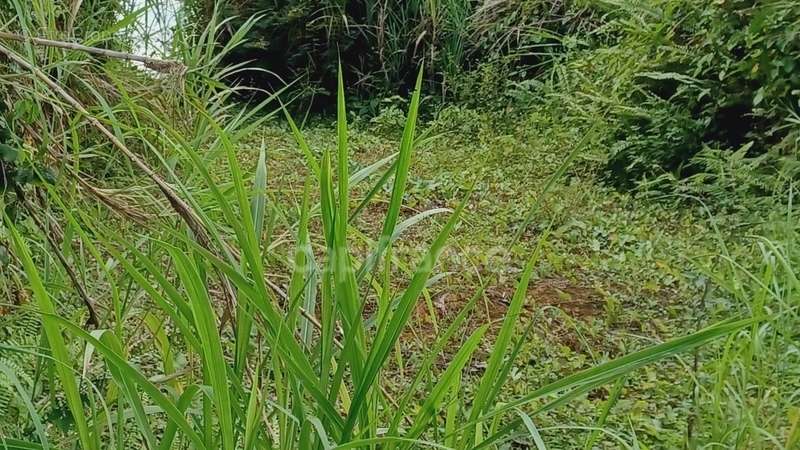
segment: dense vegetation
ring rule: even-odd
[[[350,1],[271,0],[228,4],[222,12],[238,25],[255,14],[260,18],[247,33],[247,42],[231,51],[225,62],[248,65],[235,80],[273,89],[292,80],[294,97],[300,107],[331,105],[335,92],[337,70],[340,60],[352,95],[360,98],[361,111],[374,113],[381,105],[380,99],[410,90],[417,67],[426,61],[425,92],[439,98],[484,107],[539,108],[542,96],[557,96],[569,110],[567,116],[604,120],[603,132],[608,148],[609,181],[624,187],[641,178],[669,174],[681,178],[706,170],[719,153],[741,151],[745,157],[764,157],[757,164],[767,172],[749,187],[770,191],[793,177],[797,166],[793,153],[798,144],[797,110],[800,105],[800,77],[796,70],[800,45],[800,6],[790,1],[759,2],[739,0],[711,4],[682,0],[643,2],[582,1],[544,2],[537,0],[478,2],[469,0],[388,2]],[[209,5],[196,10],[213,11]]]
[[[486,64],[514,72],[517,79],[526,78],[527,70],[548,59],[560,45],[557,37],[570,30],[577,21],[571,19],[581,12],[569,4],[534,1],[478,2],[467,0],[430,1],[426,0],[398,1],[357,0],[349,1],[313,0],[261,1],[226,4],[222,13],[239,26],[248,17],[258,14],[260,18],[247,34],[248,42],[232,51],[225,60],[231,63],[249,62],[243,78],[251,83],[272,86],[290,81],[297,83],[297,93],[302,97],[318,96],[316,105],[335,99],[336,77],[340,60],[346,80],[352,80],[347,90],[367,100],[412,89],[417,67],[427,60],[425,84],[429,91],[445,97],[451,91],[465,88],[460,78]],[[214,10],[212,6],[195,7],[201,15]]]
[[[174,17],[175,0],[69,2],[1,0],[0,16],[0,293],[0,448],[306,449],[359,448],[689,448],[794,449],[800,445],[800,298],[797,207],[794,199],[800,124],[800,6],[790,0],[702,2],[683,0],[614,1],[328,0],[188,1]]]

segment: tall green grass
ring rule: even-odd
[[[359,106],[376,113],[383,97],[389,97],[412,89],[417,68],[424,60],[426,67],[425,80],[426,92],[449,98],[458,95],[481,101],[465,79],[471,70],[486,66],[493,77],[517,77],[550,62],[558,45],[558,36],[571,27],[569,19],[579,9],[570,2],[556,3],[538,0],[524,0],[481,2],[470,0],[293,0],[279,2],[269,0],[252,0],[248,2],[227,2],[221,12],[235,24],[259,13],[262,17],[247,35],[259,45],[242,46],[229,55],[228,61],[237,63],[248,61],[250,66],[259,69],[243,74],[240,81],[256,86],[280,86],[287,80],[296,80],[293,91],[305,105],[332,110],[335,103],[337,70],[341,65],[347,77],[353,80],[348,86],[348,93],[359,95]],[[211,1],[190,2],[199,13],[196,20],[201,21],[213,10]]]
[[[798,273],[798,230],[792,190],[784,212],[777,210],[770,215],[770,221],[763,235],[746,236],[752,257],[747,259],[737,258],[725,244],[721,242],[721,253],[716,261],[698,261],[698,265],[720,291],[720,295],[728,302],[726,313],[736,312],[747,315],[767,317],[766,321],[755,323],[726,338],[724,343],[702,369],[711,377],[699,384],[695,393],[694,434],[689,437],[691,445],[715,445],[720,447],[764,449],[773,448],[796,448],[800,443],[800,417],[798,413],[798,401],[800,397],[798,331],[800,327],[800,303]],[[714,304],[702,304],[703,313],[713,311]]]
[[[51,263],[53,249],[41,249],[35,235],[7,216],[4,223],[24,286],[32,291],[46,338],[37,349],[10,348],[36,355],[45,375],[28,388],[36,407],[28,409],[35,429],[2,439],[6,448],[194,448],[198,449],[499,448],[522,436],[544,446],[536,425],[537,416],[605,384],[611,384],[642,366],[689,351],[721,337],[740,345],[742,334],[774,326],[775,313],[761,306],[737,315],[744,320],[729,320],[566,376],[510,401],[499,402],[523,338],[518,323],[543,246],[530,255],[504,319],[491,339],[488,324],[469,331],[467,318],[487,286],[478,287],[472,298],[421,355],[417,370],[406,379],[390,380],[391,357],[409,326],[415,308],[437,268],[437,260],[471,200],[466,194],[418,260],[402,261],[413,268],[406,278],[394,279],[392,248],[407,220],[422,220],[430,214],[399,221],[414,149],[422,76],[418,76],[397,156],[369,167],[369,173],[352,174],[343,76],[338,77],[336,151],[316,154],[290,119],[291,128],[308,163],[308,180],[299,207],[274,203],[266,193],[268,149],[262,149],[253,174],[240,167],[240,142],[260,123],[281,110],[266,102],[236,110],[229,101],[235,91],[219,81],[236,68],[216,69],[225,51],[214,44],[225,22],[213,20],[202,30],[181,29],[176,35],[175,50],[189,69],[167,101],[140,88],[153,80],[114,64],[98,65],[70,52],[54,52],[50,77],[80,93],[88,111],[163,173],[198,217],[207,236],[200,236],[173,214],[149,218],[145,229],[111,216],[69,183],[39,188],[51,211],[43,218],[69,229],[64,246],[104,307],[98,329],[86,329],[74,307],[64,308],[58,294],[74,299],[64,274]],[[12,96],[33,93],[41,109],[60,119],[31,122],[73,153],[64,170],[79,175],[90,168],[76,166],[84,159],[107,164],[108,181],[143,183],[136,170],[112,154],[94,155],[104,145],[82,116],[65,105],[54,112],[44,105],[62,103],[56,93],[19,70],[8,84]],[[352,206],[368,200],[391,180],[389,207],[374,242],[355,232],[353,219],[364,209]],[[279,219],[289,227],[297,246],[290,262],[270,246],[270,224]],[[484,345],[491,346],[485,370],[474,390],[468,390],[461,373]],[[57,409],[63,398],[73,430],[42,426],[41,409]],[[764,299],[797,283],[788,277],[762,279]],[[277,260],[287,268],[291,279],[285,291],[267,271]],[[132,206],[168,205],[158,192],[145,190]],[[353,185],[377,178],[366,199],[353,197]],[[114,94],[105,96],[92,76],[114,81]],[[730,346],[723,361],[739,361],[747,347]],[[449,346],[458,351],[438,370],[443,349]],[[38,66],[40,50],[27,47],[26,59]],[[43,27],[54,18],[45,14],[45,20],[28,15],[22,18]],[[224,165],[229,176],[222,179],[208,168]],[[369,244],[365,257],[355,249]],[[783,311],[796,319],[795,306]],[[547,186],[564,172],[559,169]]]

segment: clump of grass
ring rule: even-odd
[[[292,295],[281,299],[264,275],[266,254],[259,224],[264,224],[263,190],[250,194],[227,132],[211,120],[220,137],[216,144],[229,159],[232,193],[228,195],[205,172],[196,150],[184,148],[207,184],[212,200],[205,207],[220,208],[231,237],[216,231],[216,242],[230,242],[238,255],[219,256],[190,237],[166,228],[149,256],[123,236],[90,220],[67,213],[67,220],[97,237],[134,284],[149,296],[157,315],[176,329],[178,348],[199,360],[191,375],[175,384],[173,392],[165,393],[128,360],[122,336],[109,329],[88,332],[56,314],[25,245],[9,221],[15,252],[20,255],[43,314],[56,360],[63,368],[71,363],[59,330],[63,329],[103,358],[122,408],[133,413],[134,420],[116,432],[137,434],[147,446],[169,448],[178,435],[196,448],[320,447],[358,448],[380,444],[392,447],[435,444],[441,426],[451,431],[443,437],[457,448],[484,448],[516,435],[522,425],[531,429],[532,417],[648,363],[690,349],[748,325],[751,321],[725,323],[627,356],[567,377],[502,406],[495,401],[514,362],[512,340],[538,253],[534,253],[525,268],[475,395],[468,404],[450,404],[447,423],[440,423],[439,412],[453,392],[460,391],[460,373],[483,338],[487,327],[478,328],[460,344],[460,348],[442,374],[416,376],[405,389],[411,393],[422,387],[423,398],[402,397],[403,408],[392,408],[393,399],[382,387],[381,375],[445,244],[467,200],[456,209],[420,262],[405,289],[391,298],[388,278],[374,278],[367,269],[360,284],[348,243],[349,184],[344,100],[340,89],[336,190],[330,154],[325,153],[319,163],[320,205],[312,210],[306,189],[298,232],[298,243],[306,245],[308,217],[316,210],[322,220],[325,254],[322,273],[294,272]],[[104,428],[101,412],[85,420],[74,374],[67,369],[58,374],[74,412],[85,424],[79,439],[84,448],[103,448],[112,430]],[[215,272],[231,283],[236,294],[240,321],[247,318],[251,330],[239,325],[231,343],[225,336],[211,287],[223,281]],[[408,169],[407,155],[412,149],[415,110],[419,102],[418,90],[411,102],[411,110],[397,164],[391,169],[395,180],[390,211],[399,209]],[[319,312],[303,309],[305,317],[319,328],[305,341],[299,313],[308,284],[321,285]],[[375,327],[367,330],[363,318],[366,293],[374,289],[383,299],[377,307]],[[465,320],[477,294],[434,345],[438,349],[448,344]],[[165,440],[158,441],[158,423],[146,415],[143,393],[149,407],[156,407],[166,425]],[[388,213],[381,236],[389,240],[397,223],[397,214]],[[183,414],[194,402],[203,410],[191,422]],[[369,260],[378,263],[391,241],[375,248]],[[546,403],[526,413],[522,409],[541,399]],[[298,259],[312,256],[300,247]],[[174,267],[174,276],[165,274],[165,267]],[[161,366],[172,367],[175,361],[163,360]],[[258,173],[264,173],[262,157]]]
[[[713,359],[707,361],[705,370],[711,377],[699,384],[695,393],[695,412],[691,422],[694,433],[689,436],[691,445],[700,443],[731,448],[795,448],[800,442],[798,427],[797,400],[800,392],[796,370],[800,364],[797,342],[797,331],[800,327],[797,268],[798,258],[798,234],[791,190],[785,213],[771,213],[771,222],[762,235],[747,236],[754,259],[746,260],[735,258],[723,240],[717,263],[699,262],[700,267],[713,282],[722,297],[729,303],[724,314],[737,313],[770,318],[762,323],[755,323],[728,337]],[[701,306],[711,311],[713,304]]]

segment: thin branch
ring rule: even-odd
[[[76,43],[27,36],[6,32],[0,32],[0,39],[31,43],[35,45],[59,48],[80,51],[105,57],[139,62],[149,69],[160,72],[179,73],[184,73],[187,67],[179,61],[171,60],[165,60],[123,52],[100,48],[87,46]]]
[[[60,251],[54,235],[58,235],[60,240],[62,235],[55,227],[46,227],[39,218],[32,204],[24,196],[18,193],[18,197],[22,200],[23,204],[28,211],[30,216],[45,236],[52,250],[70,279],[78,295],[82,300],[90,314],[86,324],[96,327],[100,325],[99,318],[96,309],[95,302],[91,299],[81,283],[77,275]]]

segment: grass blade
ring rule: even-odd
[[[354,412],[358,411],[365,402],[367,394],[395,344],[410,317],[412,310],[430,275],[450,233],[457,222],[469,198],[468,194],[441,231],[418,267],[411,281],[398,302],[397,308],[392,315],[381,323],[376,333],[381,336],[380,340],[374,343],[366,362],[365,373],[360,385],[356,387],[355,393],[344,429],[343,435],[346,440],[350,436],[356,423]]]
[[[379,261],[383,253],[389,245],[399,217],[405,191],[414,143],[414,137],[420,101],[423,68],[420,67],[411,101],[399,151],[395,167],[393,188],[389,205],[376,249],[358,270],[357,279],[361,280],[365,274],[371,271]]]
[[[52,318],[56,313],[55,307],[46,290],[30,255],[28,247],[8,217],[4,216],[7,229],[15,252],[22,263],[38,307],[42,314],[42,324],[49,347],[55,362],[55,370],[58,375],[69,408],[76,426],[82,447],[88,450],[97,449],[96,441],[90,432],[76,380],[71,370],[73,358],[69,354],[67,347],[61,332]]]
[[[151,382],[140,372],[129,363],[124,356],[118,354],[111,348],[78,326],[59,316],[49,315],[52,320],[78,337],[90,344],[106,359],[108,364],[116,366],[123,376],[135,382],[166,415],[170,423],[174,423],[190,440],[195,447],[202,450],[207,448],[200,437],[186,420],[183,413],[177,409],[173,403],[162,393],[160,389]]]
[[[194,263],[182,253],[173,247],[168,249],[188,296],[195,322],[195,329],[201,344],[204,367],[210,379],[210,384],[213,390],[213,400],[219,421],[223,450],[234,450],[234,434],[231,402],[227,378],[227,365],[225,361],[220,336],[217,329],[217,321],[206,286],[201,279]]]
[[[460,373],[476,349],[488,328],[488,325],[483,325],[473,332],[467,340],[463,343],[455,356],[439,379],[435,386],[431,389],[419,412],[413,422],[413,426],[406,435],[405,438],[415,439],[419,438],[425,430],[431,428],[430,421],[435,418],[441,403],[448,391],[452,388],[453,384],[460,380]]]
[[[486,369],[482,377],[473,401],[472,411],[470,415],[470,420],[474,420],[485,411],[486,407],[492,404],[491,394],[497,384],[504,384],[504,380],[497,377],[500,372],[520,316],[524,303],[527,298],[527,292],[532,273],[538,261],[543,244],[547,237],[546,233],[540,238],[536,248],[529,259],[524,269],[504,318],[498,335],[488,361]]]

